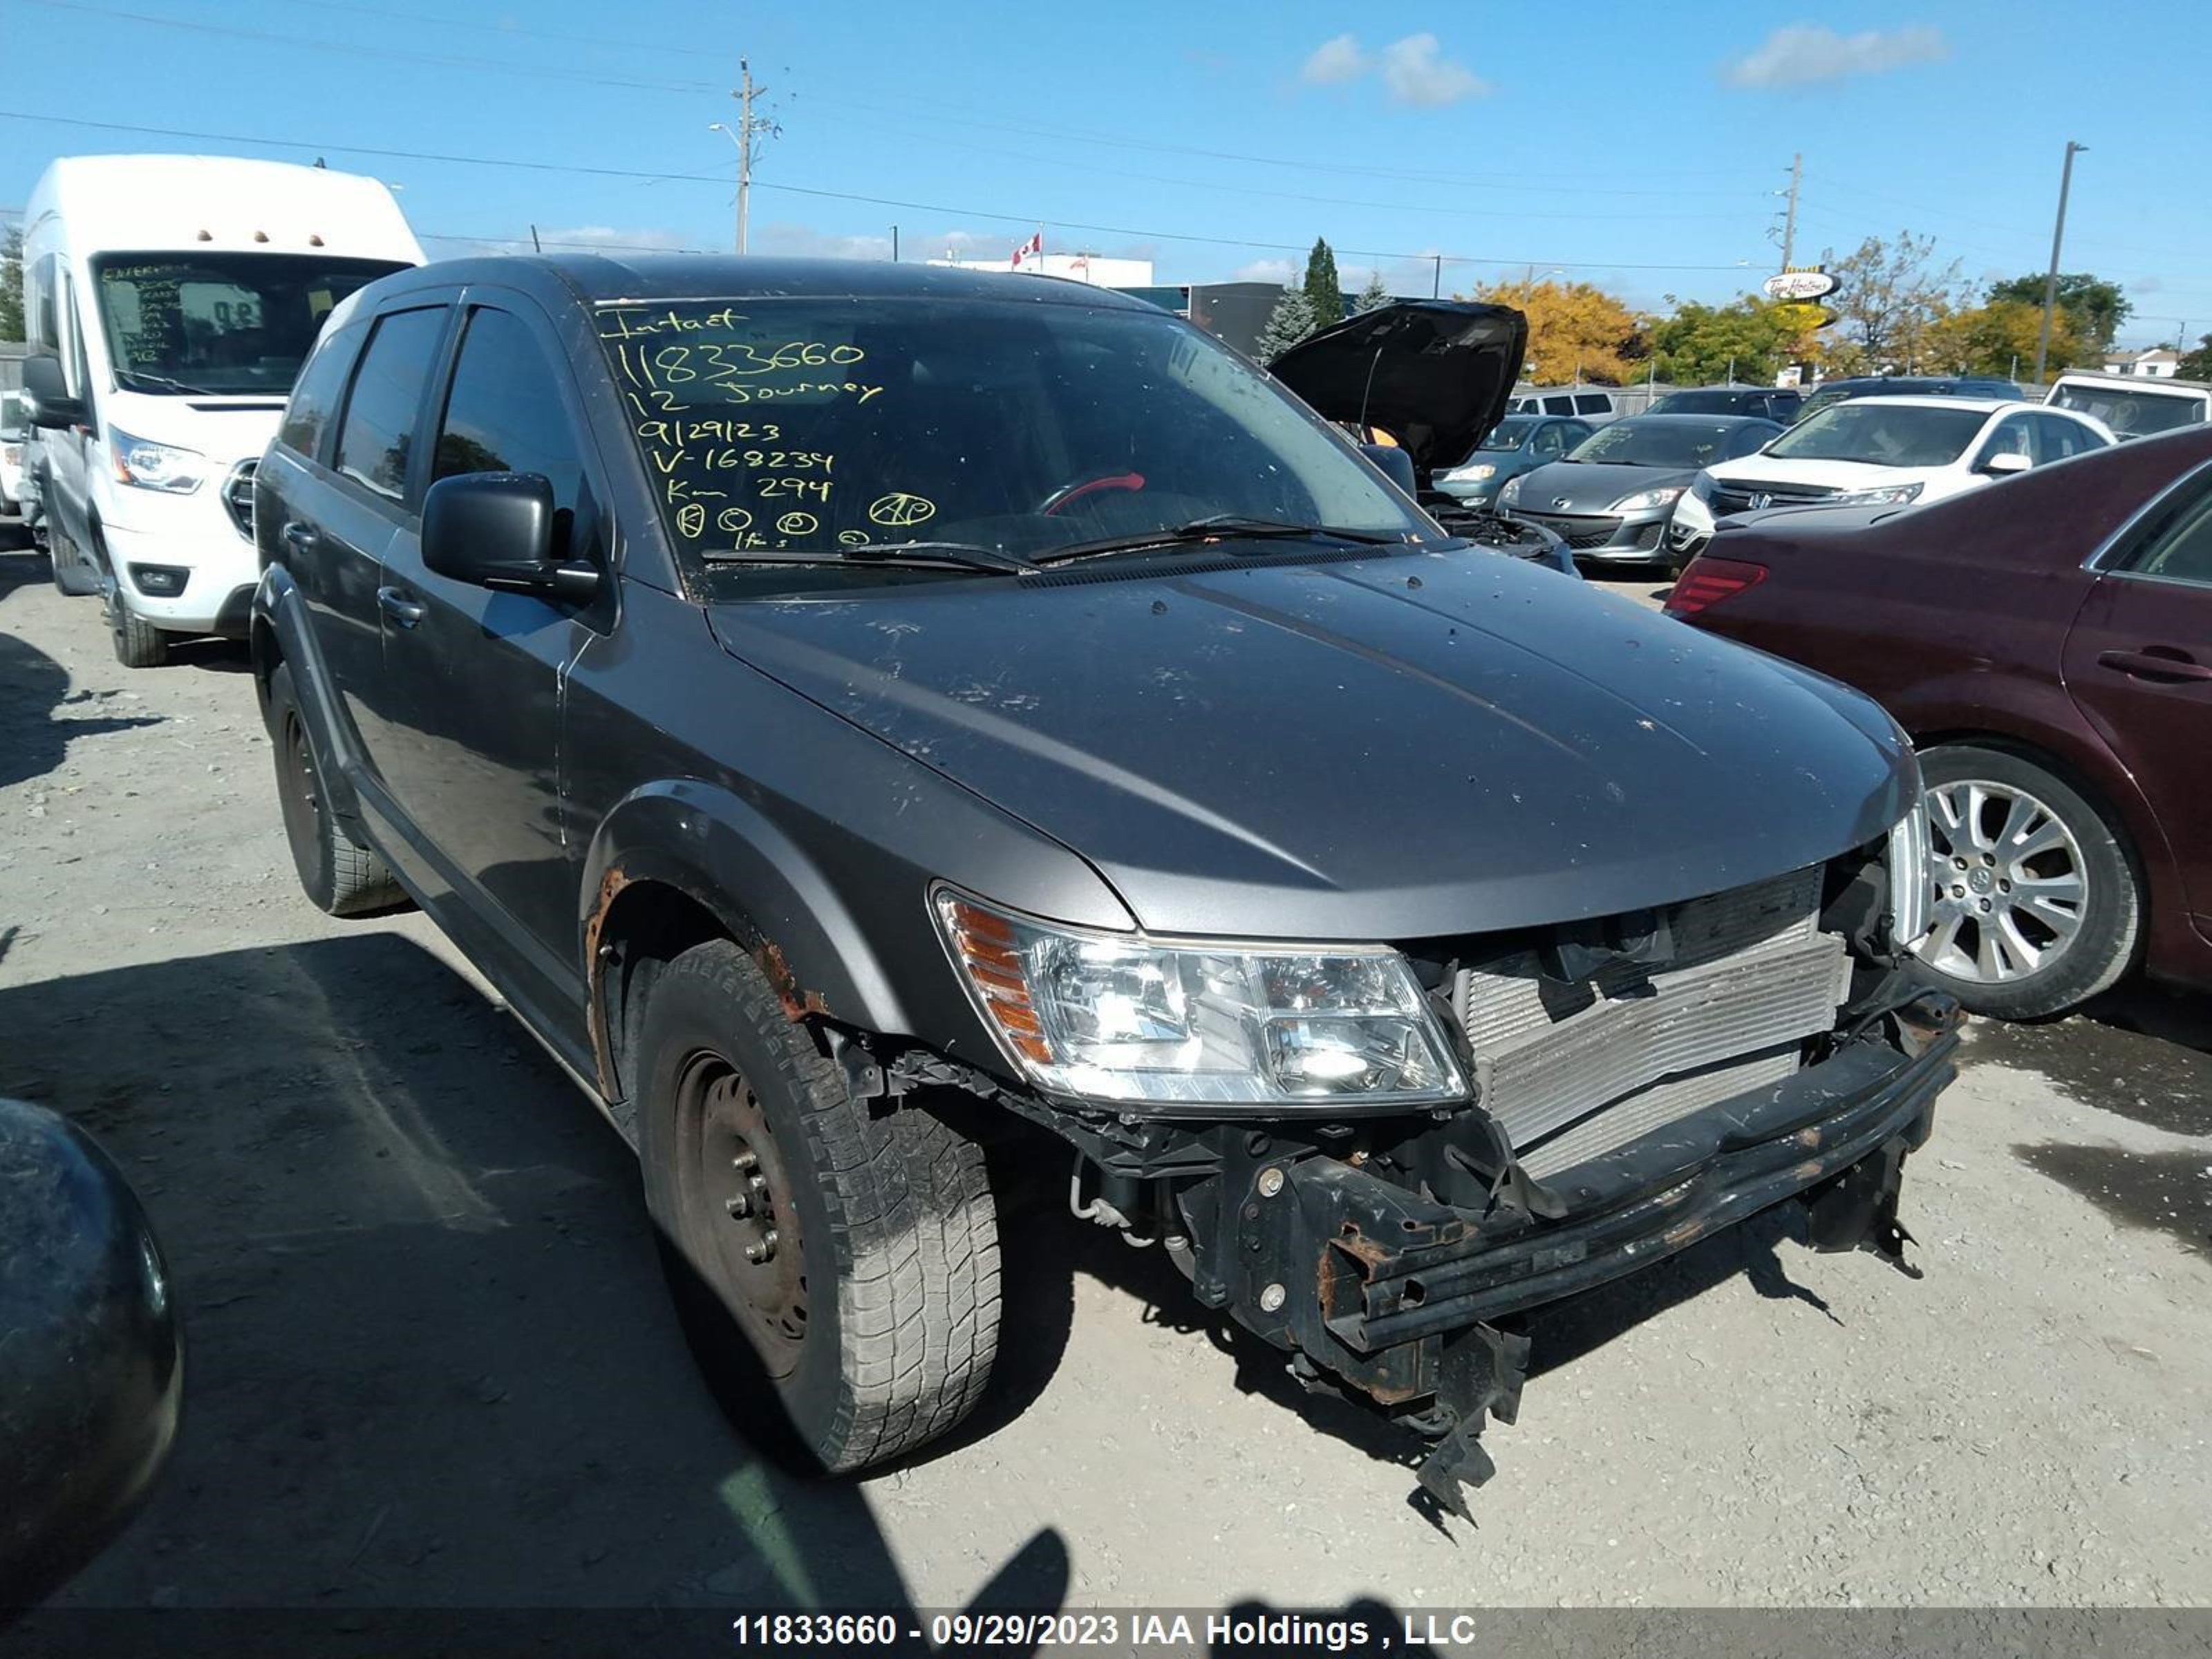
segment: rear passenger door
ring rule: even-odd
[[[568,831],[559,779],[564,678],[575,656],[612,614],[613,582],[590,605],[469,584],[428,569],[414,535],[387,547],[380,587],[385,678],[398,711],[387,769],[390,790],[418,839],[424,891],[456,897],[454,927],[509,994],[527,1005],[547,1029],[566,1029],[580,1004],[578,874],[583,849]],[[471,472],[511,471],[544,475],[554,486],[556,556],[605,563],[597,473],[565,356],[535,303],[504,290],[469,290],[450,374],[429,415],[426,484]]]
[[[2212,933],[2212,468],[2204,468],[2159,506],[2102,562],[2063,649],[2067,691],[2144,792],[2179,860],[2200,933]]]
[[[315,485],[293,493],[277,532],[311,615],[324,678],[336,699],[339,736],[353,751],[341,760],[360,792],[364,809],[388,823],[383,772],[395,727],[394,691],[385,678],[378,592],[383,560],[393,541],[415,534],[420,489],[413,463],[420,410],[451,319],[453,307],[412,294],[366,322],[366,342],[346,386],[326,465],[317,468]],[[294,438],[325,441],[295,427]]]

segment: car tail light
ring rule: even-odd
[[[1674,586],[1664,606],[1665,614],[1679,617],[1692,616],[1764,580],[1768,574],[1766,567],[1746,562],[1701,556],[1692,561]]]

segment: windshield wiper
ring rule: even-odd
[[[187,395],[202,396],[222,395],[162,376],[137,370],[125,370],[125,374],[131,380],[149,383],[144,389]],[[135,386],[126,389],[137,390],[143,389]]]
[[[1079,543],[1052,550],[1036,559],[1039,565],[1051,565],[1076,559],[1228,538],[1270,539],[1304,539],[1379,546],[1399,545],[1406,539],[1403,535],[1301,523],[1233,514],[1218,514],[1170,527]]]
[[[702,553],[702,562],[715,565],[820,565],[864,564],[900,568],[961,569],[1014,574],[1033,574],[1039,567],[1018,556],[979,544],[944,541],[870,544],[842,547],[836,551],[801,550]]]

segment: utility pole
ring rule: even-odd
[[[2074,156],[2088,147],[2069,140],[2066,145],[2050,263],[2035,365],[2035,382],[2039,386],[2043,384],[2056,301],[2056,291]]]
[[[750,184],[756,135],[759,126],[753,113],[754,100],[768,89],[755,83],[746,59],[740,58],[741,87],[731,94],[740,105],[740,121],[738,125],[739,173],[736,205],[736,252],[743,256],[747,251],[747,232]]]
[[[900,252],[900,228],[896,223],[890,226],[891,236],[891,258],[893,263],[899,263]]]
[[[1802,152],[1793,155],[1783,243],[1783,269],[1785,272],[1793,267],[1794,257],[1795,230],[1802,179]]]
[[[1440,298],[1441,277],[1441,254],[1433,255],[1434,265],[1432,276],[1432,298]]]

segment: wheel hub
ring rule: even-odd
[[[787,1370],[807,1332],[807,1289],[799,1222],[780,1151],[759,1101],[734,1066],[710,1053],[694,1058],[680,1085],[679,1110],[691,1126],[690,1200],[704,1243],[718,1263],[740,1316],[772,1370]]]
[[[1929,875],[1934,891],[1931,928],[1913,949],[1928,966],[1951,977],[1978,984],[2016,981],[2050,968],[2072,945],[2081,928],[2089,893],[2086,860],[2073,830],[2045,802],[2013,786],[1986,780],[1965,780],[1931,787],[1925,792],[1932,832]]]

